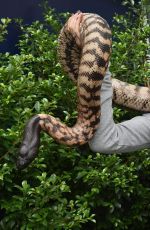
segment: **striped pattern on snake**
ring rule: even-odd
[[[100,121],[100,91],[102,82],[108,65],[111,52],[111,45],[112,41],[111,36],[111,31],[106,21],[98,15],[94,14],[85,13],[80,27],[81,41],[82,44],[80,48],[76,43],[72,35],[67,29],[67,22],[60,32],[58,52],[60,61],[64,70],[77,86],[78,108],[77,106],[78,114],[76,124],[72,127],[67,126],[54,117],[46,114],[38,114],[30,119],[25,128],[23,140],[21,145],[20,152],[17,162],[17,167],[21,169],[25,168],[37,155],[40,143],[40,131],[43,130],[60,143],[62,143],[70,146],[75,145],[81,145],[87,143],[93,136],[97,128]],[[150,92],[146,89],[146,95],[143,103],[141,106],[137,105],[138,101],[141,100],[141,94],[139,97],[135,86],[129,85],[118,80],[114,79],[113,81],[114,95],[113,100],[119,104],[141,110],[150,110]],[[136,105],[134,105],[135,98],[138,98]],[[133,96],[131,99],[129,95]]]

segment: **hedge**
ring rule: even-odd
[[[43,230],[64,230],[71,229],[111,230],[115,229],[148,230],[150,226],[150,149],[145,149],[135,153],[105,155],[101,153],[92,153],[88,147],[68,147],[57,143],[46,134],[42,133],[40,151],[39,155],[29,167],[22,171],[17,171],[15,164],[25,124],[32,115],[39,113],[47,113],[59,118],[69,125],[74,125],[77,116],[76,107],[76,88],[63,72],[57,58],[57,41],[58,33],[69,13],[58,14],[45,4],[43,16],[43,21],[36,21],[29,25],[25,25],[21,19],[1,19],[0,29],[1,33],[0,38],[1,43],[7,38],[7,28],[10,23],[15,22],[22,32],[17,45],[19,54],[0,53],[0,178],[0,229]],[[141,1],[136,5],[133,1],[125,1],[131,9],[126,15],[116,15],[114,19],[113,34],[113,51],[111,59],[111,69],[113,76],[135,84],[146,84],[148,79],[149,71],[145,58],[148,46],[146,40],[150,33],[150,29],[147,25],[143,27],[144,20]],[[114,116],[116,123],[138,114],[121,108],[114,107]]]

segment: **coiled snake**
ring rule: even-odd
[[[75,145],[81,145],[89,141],[93,136],[97,128],[100,121],[100,91],[102,82],[108,65],[111,52],[111,31],[106,21],[98,15],[94,14],[85,13],[81,24],[80,31],[82,44],[80,48],[76,43],[71,33],[66,29],[67,25],[66,23],[60,32],[58,52],[60,61],[64,69],[69,76],[77,85],[78,107],[78,115],[76,123],[73,127],[69,127],[62,123],[57,119],[52,116],[44,114],[40,114],[35,116],[30,119],[25,128],[23,140],[21,145],[20,152],[17,162],[17,167],[21,169],[25,168],[37,155],[40,143],[40,131],[43,130],[59,142],[70,146]],[[149,88],[143,87],[138,87],[120,81],[116,79],[112,79],[113,89],[113,100],[118,104],[138,110],[143,111],[150,111],[150,93]]]

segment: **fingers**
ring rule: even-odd
[[[73,32],[77,32],[76,29],[77,29],[77,25],[76,25],[79,21],[81,17],[81,13],[75,13],[77,14],[73,14],[69,19],[67,24],[69,25],[67,27],[70,32],[75,31]]]
[[[74,14],[68,19],[67,26],[68,31],[70,32],[75,39],[77,44],[80,46],[80,23],[82,22],[83,14],[84,13],[78,12]]]
[[[75,29],[73,30],[75,30],[78,37],[80,37],[80,23],[82,22],[83,14],[81,13],[76,16]]]

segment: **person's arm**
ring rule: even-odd
[[[138,116],[128,121],[123,122],[115,125],[113,118],[112,101],[112,89],[111,74],[108,69],[104,78],[102,85],[100,95],[101,93],[101,112],[100,123],[98,128],[92,139],[89,141],[89,145],[92,151],[96,152],[109,153],[117,153],[130,152],[145,148],[150,148],[150,114],[143,116]],[[80,38],[80,23],[82,22],[83,14],[81,13],[76,13],[71,16],[68,21],[68,30],[72,34],[76,41],[79,46],[81,45]]]

